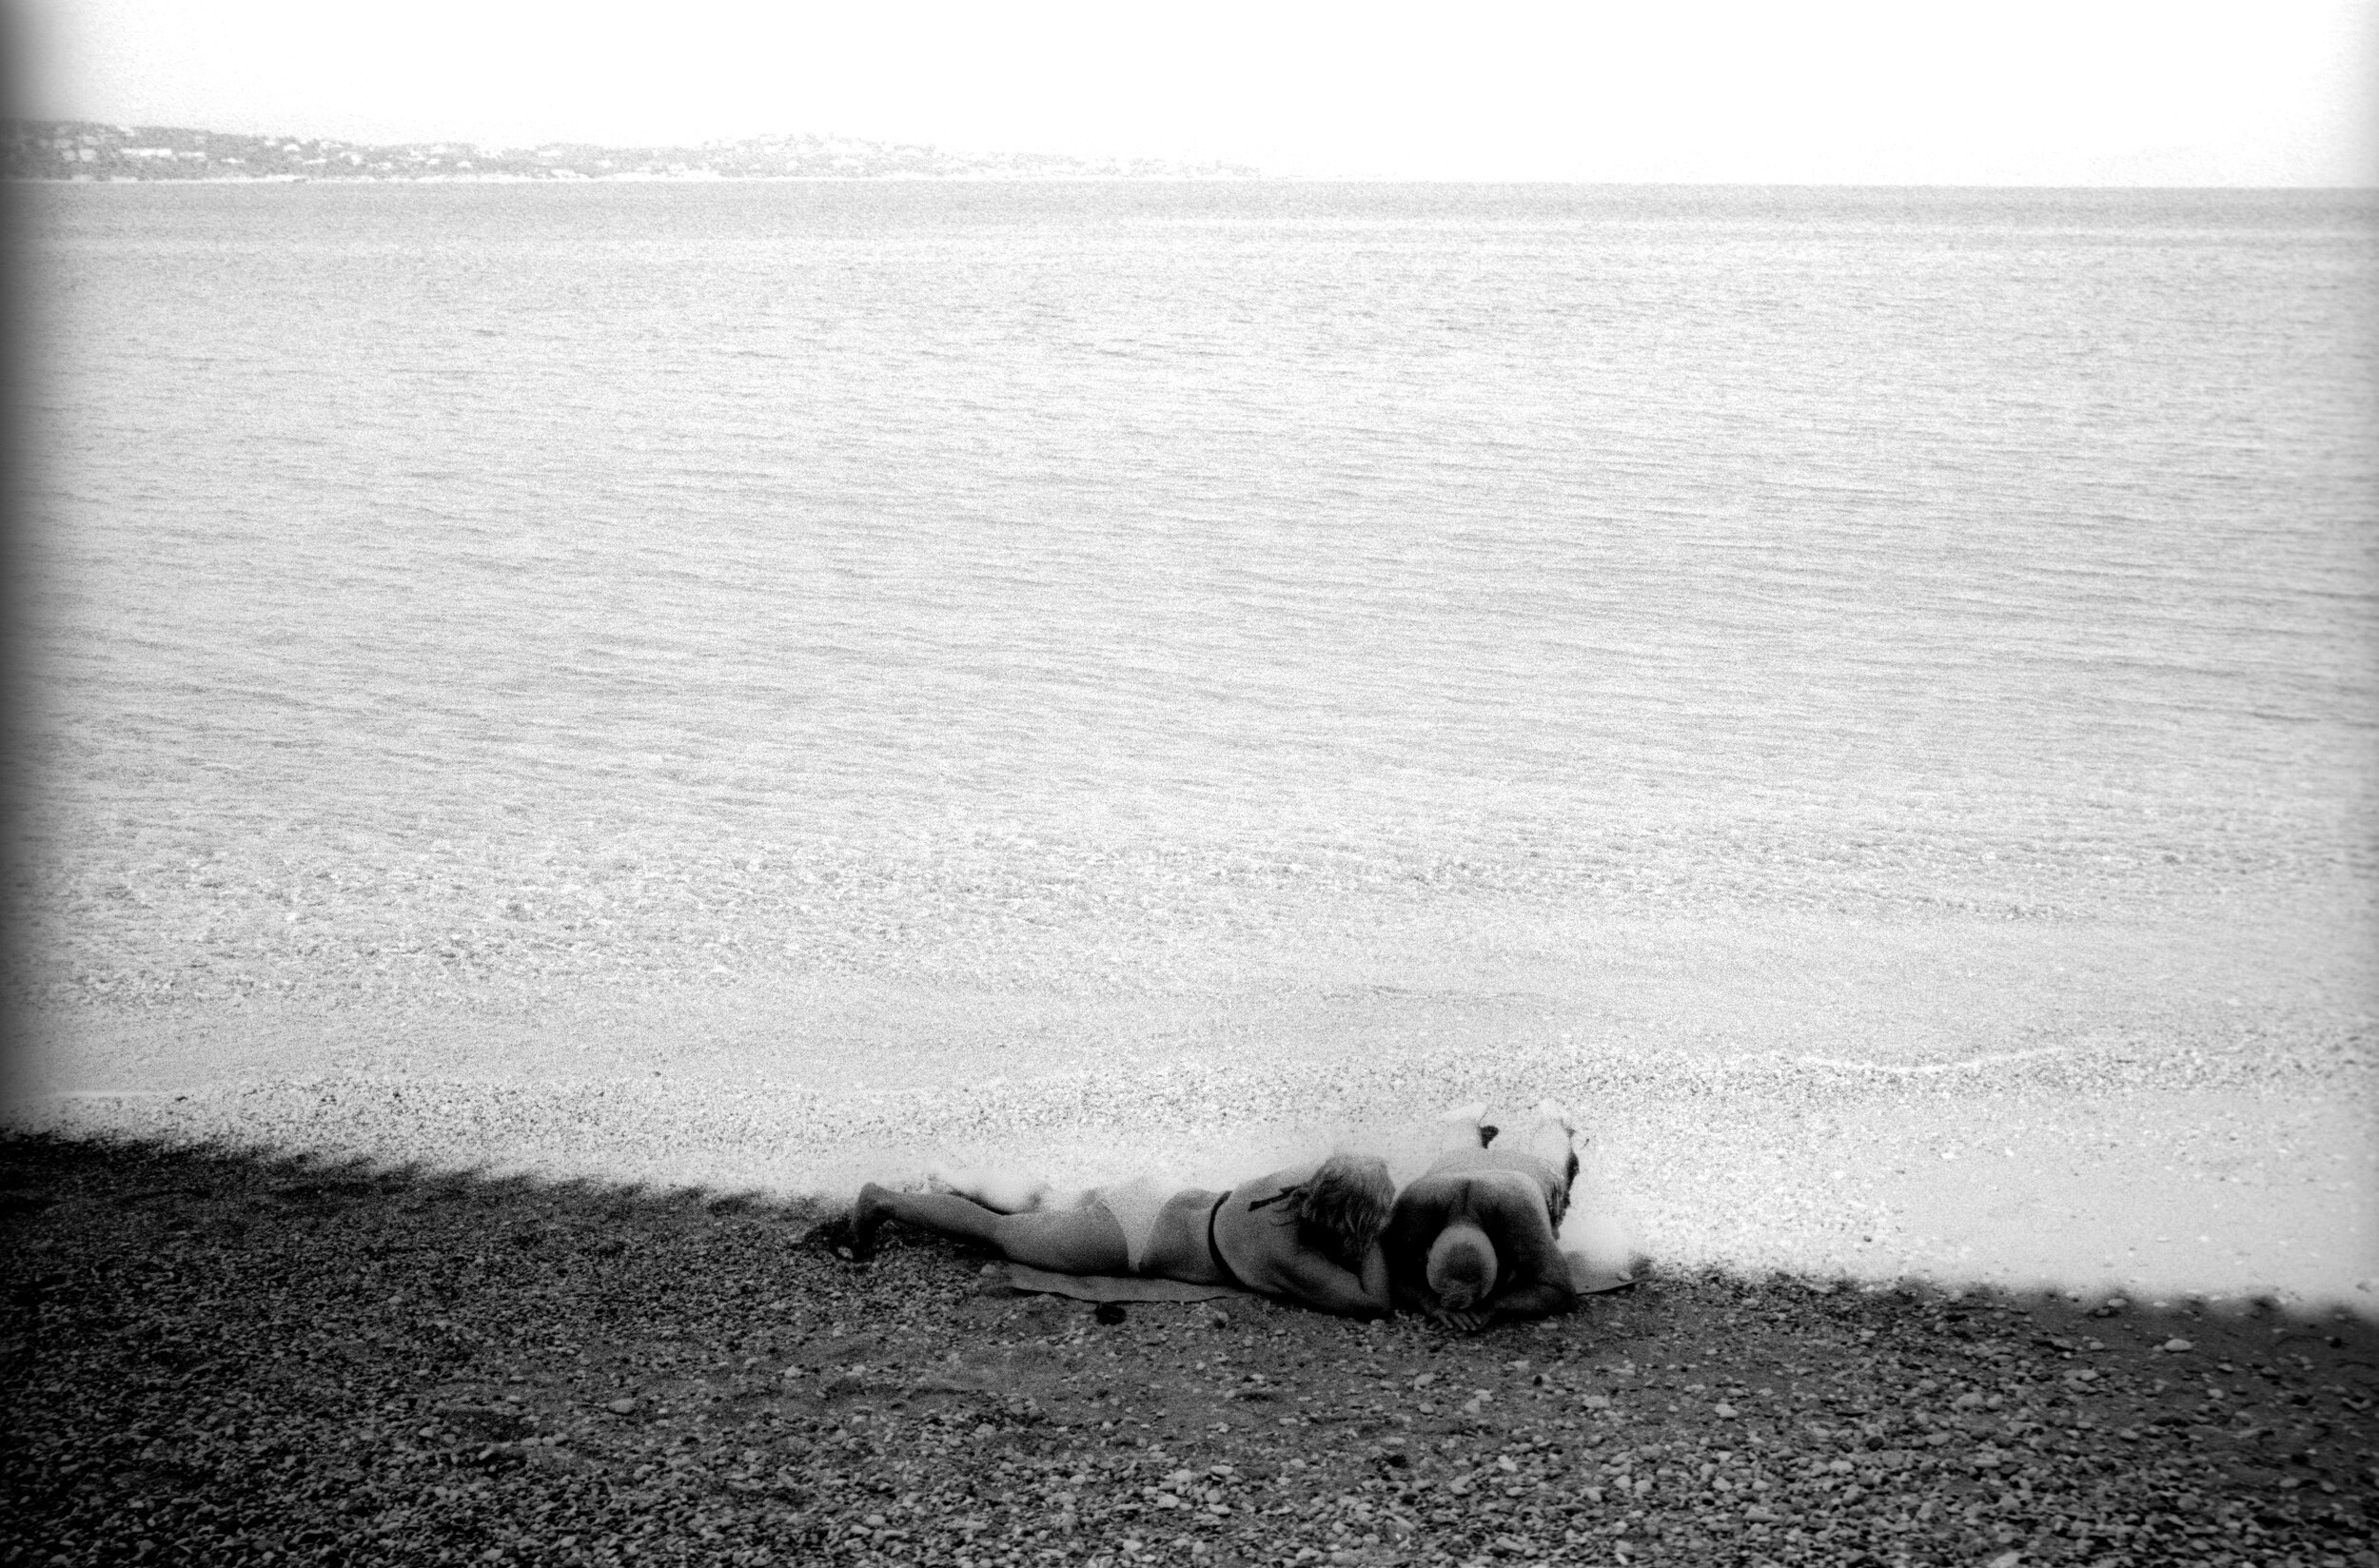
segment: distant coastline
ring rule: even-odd
[[[519,147],[493,147],[461,142],[381,145],[315,138],[245,135],[188,128],[75,121],[9,120],[0,152],[0,175],[9,179],[69,182],[286,182],[314,180],[437,182],[613,181],[749,179],[1260,179],[1252,167],[1224,163],[1191,164],[1151,159],[1085,159],[1061,154],[951,152],[933,147],[816,134],[767,136],[691,147],[608,147],[579,143],[547,143]]]

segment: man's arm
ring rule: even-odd
[[[1478,1219],[1494,1243],[1502,1273],[1487,1304],[1490,1323],[1555,1315],[1574,1309],[1578,1298],[1567,1260],[1561,1254],[1544,1199],[1532,1183],[1517,1180],[1497,1182],[1479,1195],[1487,1199]]]
[[[1440,1309],[1435,1294],[1423,1280],[1397,1281],[1391,1284],[1391,1308],[1396,1312],[1436,1316]]]
[[[1575,1288],[1554,1282],[1542,1282],[1500,1294],[1491,1303],[1485,1322],[1496,1323],[1539,1319],[1569,1312],[1577,1306],[1578,1299]]]
[[[1426,1279],[1428,1250],[1451,1216],[1465,1187],[1460,1179],[1427,1172],[1408,1185],[1398,1197],[1382,1242],[1390,1286],[1390,1298],[1395,1310],[1436,1315],[1440,1304]]]

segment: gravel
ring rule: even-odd
[[[501,1180],[33,1136],[0,1142],[10,1389],[0,1563],[167,1562],[1431,1563],[1435,1562],[2369,1563],[2376,1333],[2362,1319],[1846,1287],[1787,1278],[1661,1277],[1559,1322],[1451,1339],[1415,1322],[1362,1326],[1264,1303],[1132,1307],[1110,1325],[1081,1303],[992,1290],[975,1255],[900,1232],[864,1267],[804,1241],[820,1213],[710,1192]]]

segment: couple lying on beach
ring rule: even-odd
[[[1037,1186],[996,1175],[964,1175],[942,1182],[947,1191],[903,1192],[864,1186],[849,1217],[854,1253],[865,1256],[886,1219],[987,1244],[1013,1263],[1069,1275],[1128,1275],[1243,1287],[1341,1315],[1368,1319],[1405,1309],[1462,1330],[1568,1310],[1577,1300],[1569,1266],[1556,1241],[1579,1166],[1572,1127],[1562,1107],[1548,1099],[1517,1127],[1500,1131],[1466,1112],[1470,1133],[1399,1193],[1379,1158],[1341,1152],[1316,1165],[1275,1171],[1222,1191],[1175,1187],[1146,1177],[1091,1190],[1056,1207]]]

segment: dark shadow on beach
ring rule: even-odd
[[[2366,1318],[2198,1303],[2158,1312],[2059,1296],[1858,1288],[1837,1282],[1661,1274],[1562,1319],[1457,1339],[1411,1320],[1366,1326],[1254,1300],[1110,1308],[1011,1292],[956,1245],[895,1230],[865,1266],[806,1238],[824,1213],[727,1194],[339,1164],[260,1151],[12,1136],[0,1141],[7,1427],[0,1564],[49,1562],[1319,1562],[1563,1561],[1855,1562],[2367,1562],[2379,1332]]]

